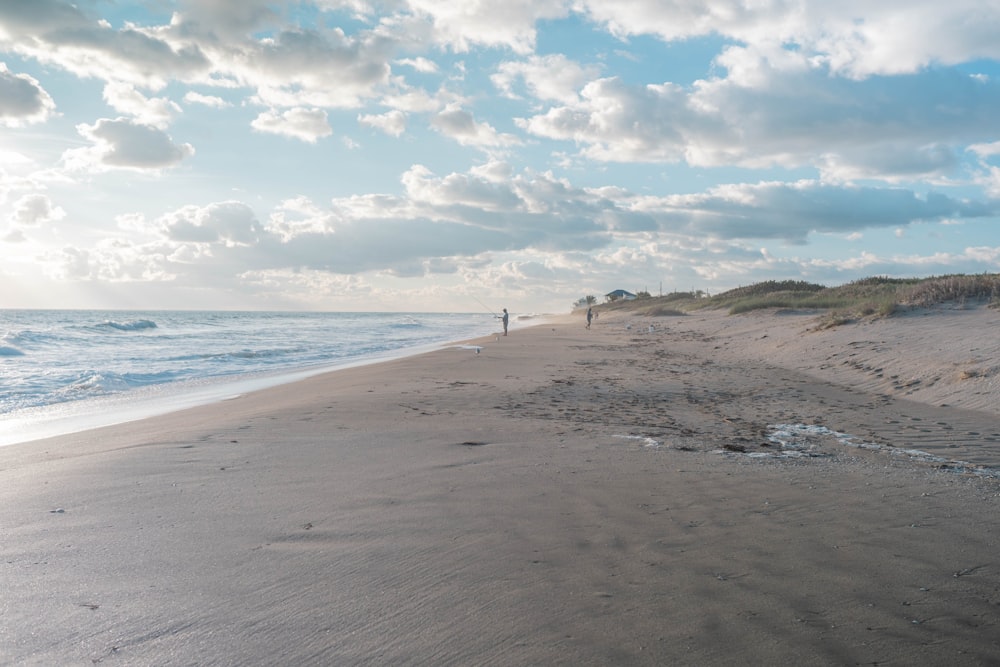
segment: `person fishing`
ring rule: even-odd
[[[484,303],[474,296],[472,298],[496,318],[502,320],[503,331],[503,335],[507,336],[508,332],[509,318],[509,314],[506,308],[502,308],[502,315],[499,315],[490,310]]]

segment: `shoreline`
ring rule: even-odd
[[[896,455],[912,448],[984,464],[995,458],[999,433],[994,412],[938,405],[932,393],[966,391],[973,402],[989,375],[886,391],[879,389],[899,367],[876,379],[863,365],[890,351],[830,343],[875,339],[868,328],[801,337],[806,322],[771,313],[752,318],[600,318],[589,332],[577,316],[467,342],[483,350],[451,349],[325,374],[214,404],[64,437],[0,448],[4,652],[17,664],[88,664],[118,659],[130,664],[578,664],[695,665],[884,663],[979,665],[1000,661],[999,481]],[[814,456],[754,457],[780,448],[767,437],[778,423],[826,427],[810,435]],[[971,337],[994,324],[995,314],[978,312],[960,322]],[[882,451],[841,446],[837,432],[880,444]],[[900,359],[925,373],[953,367],[946,357],[928,370],[916,352]],[[876,389],[823,380],[826,372],[877,383]],[[882,332],[906,341],[908,321]],[[915,333],[931,349],[930,320]],[[788,353],[781,366],[766,361],[776,350]]]
[[[257,371],[237,375],[207,378],[135,388],[126,392],[14,411],[0,417],[0,447],[57,437],[172,413],[190,408],[222,402],[245,394],[300,381],[318,375],[373,364],[383,363],[460,345],[465,341],[457,340],[413,346],[385,352],[375,353],[339,362],[275,371]]]

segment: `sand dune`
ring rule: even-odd
[[[575,317],[474,342],[482,353],[461,346],[375,366],[345,370],[210,406],[62,438],[0,448],[1,662],[7,664],[628,665],[865,664],[980,665],[1000,663],[999,432],[995,395],[998,312],[982,309],[939,311],[813,333],[814,315],[762,313],[733,317],[711,312],[671,319],[603,315],[590,331]]]
[[[670,322],[691,320],[691,328],[707,327],[719,340],[716,352],[720,357],[759,359],[868,392],[906,398],[934,405],[948,405],[1000,414],[1000,336],[995,335],[1000,322],[1000,311],[980,307],[952,305],[915,309],[902,314],[828,329],[816,327],[823,319],[817,314],[773,310],[730,318],[718,312],[684,318],[672,318]]]

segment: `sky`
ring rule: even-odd
[[[135,0],[0,0],[0,308],[70,308],[469,312],[506,307],[513,313],[567,312],[580,297],[623,289],[653,294],[698,290],[711,293],[767,280],[802,280],[832,286],[871,276],[914,277],[1000,270],[1000,0],[384,0]]]

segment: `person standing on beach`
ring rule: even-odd
[[[508,330],[509,318],[509,314],[506,308],[503,308],[503,314],[501,318],[503,327],[503,335],[507,337]]]
[[[593,316],[592,308],[588,307],[586,315],[586,322],[587,320],[586,329],[590,329]]]

